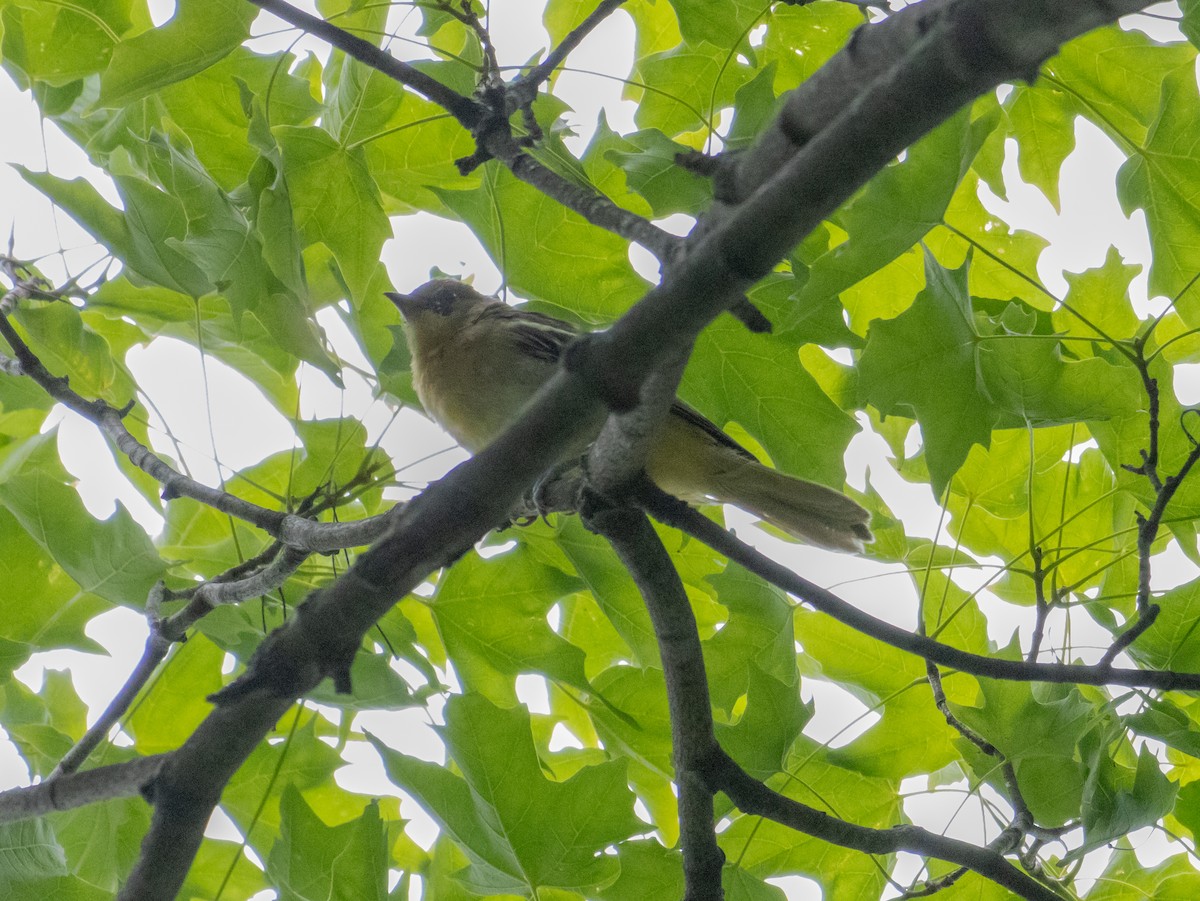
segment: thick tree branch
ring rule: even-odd
[[[710,697],[697,625],[686,591],[670,557],[645,515],[634,508],[606,506],[585,511],[584,520],[587,527],[607,539],[636,583],[649,613],[662,660],[670,718],[686,890],[685,901],[719,901],[723,896],[721,877],[724,855],[717,844],[714,829],[713,794],[702,777],[701,768],[706,757],[719,752],[714,735]]]

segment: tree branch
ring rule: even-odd
[[[50,775],[50,779],[73,773],[83,764],[94,749],[107,737],[109,732],[125,713],[166,656],[173,642],[163,634],[158,614],[165,589],[160,582],[152,590],[146,604],[146,616],[149,623],[149,631],[141,658],[117,694],[93,724],[73,747],[64,755]]]
[[[569,55],[594,28],[625,2],[625,0],[602,0],[597,7],[554,48],[550,51],[544,61],[513,81],[510,87],[508,102],[511,113],[533,102],[541,84],[548,80]]]
[[[608,540],[637,585],[647,606],[660,653],[666,685],[679,804],[680,838],[684,861],[685,901],[719,901],[723,896],[721,877],[724,855],[717,844],[714,828],[713,794],[706,784],[700,767],[710,754],[719,753],[713,729],[711,703],[698,629],[684,586],[668,553],[643,512],[627,507],[604,506],[585,510],[585,525]]]
[[[760,816],[836,845],[874,854],[887,854],[904,851],[948,861],[965,867],[1030,901],[1063,901],[1063,897],[1013,866],[997,851],[932,833],[917,826],[899,825],[886,830],[869,828],[844,821],[775,792],[748,774],[723,751],[719,751],[706,762],[706,777],[711,788],[724,792],[741,811]]]
[[[1099,665],[1051,664],[988,657],[964,651],[903,629],[864,613],[827,590],[805,579],[766,557],[684,503],[650,486],[639,491],[638,501],[651,516],[692,536],[743,567],[846,625],[898,649],[908,652],[934,663],[977,676],[1002,680],[1125,686],[1163,689],[1200,690],[1200,674],[1158,670],[1116,669]]]
[[[0,824],[73,809],[103,801],[135,795],[156,776],[170,755],[160,754],[101,767],[83,772],[54,776],[36,785],[0,791]]]
[[[281,0],[248,0],[253,4],[304,31],[322,39],[350,56],[413,89],[449,112],[465,128],[470,130],[478,126],[486,111],[475,101],[458,93],[440,82],[371,43],[324,20],[300,10]]]

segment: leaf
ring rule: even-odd
[[[181,746],[213,710],[213,704],[206,698],[222,687],[221,667],[224,659],[223,651],[202,635],[195,635],[185,644],[177,646],[129,715],[126,723],[140,753],[147,755],[171,751]]]
[[[1180,68],[1191,69],[1196,54],[1194,49],[1184,44],[1160,45],[1141,31],[1123,29],[1115,25],[1097,29],[1064,44],[1059,54],[1046,63],[1043,69],[1048,81],[1081,101],[1081,110],[1097,125],[1119,141],[1141,145],[1156,115],[1158,95],[1164,83]]]
[[[437,190],[437,195],[455,215],[471,227],[490,255],[505,272],[510,287],[529,298],[538,299],[595,322],[616,318],[645,292],[645,282],[635,274],[628,260],[628,247],[626,241],[594,225],[512,176],[506,169],[488,169],[485,183],[475,190]]]
[[[905,160],[885,168],[869,182],[865,190],[838,214],[838,223],[845,229],[848,238],[812,263],[797,305],[801,308],[837,294],[871,274],[917,243],[929,230],[940,224],[958,185],[966,173],[984,138],[996,124],[994,110],[973,122],[967,109],[932,131],[908,150]],[[785,331],[793,327],[798,315],[794,313],[782,324]]]
[[[722,427],[734,421],[760,442],[778,468],[788,473],[838,487],[844,482],[844,450],[857,429],[852,419],[835,404],[800,363],[794,342],[783,336],[753,334],[728,317],[724,317],[702,332],[680,388],[680,396]]]
[[[471,553],[449,571],[438,587],[432,609],[447,650],[466,688],[477,691],[496,702],[515,704],[514,677],[523,672],[537,672],[587,693],[592,689],[584,671],[584,653],[553,632],[547,624],[547,612],[562,597],[579,589],[579,583],[556,569],[542,565],[522,546],[487,560]]]
[[[377,187],[370,176],[362,150],[343,147],[321,128],[284,126],[275,130],[282,153],[282,172],[286,179],[297,226],[306,244],[322,242],[331,250],[354,297],[362,297],[375,272],[384,240],[392,233],[382,208]]]
[[[55,837],[54,831],[48,821],[38,818],[0,824],[0,886],[11,887],[14,883],[57,876],[65,876],[68,872],[65,854]]]
[[[1077,814],[1084,795],[1086,775],[1077,748],[1093,721],[1094,711],[1074,687],[980,680],[981,706],[956,707],[955,712],[962,721],[997,747],[1013,766],[1023,794],[1036,820],[1049,826],[1060,825]],[[969,759],[981,777],[996,779],[995,759],[972,753]]]
[[[716,124],[711,121],[716,111],[731,105],[737,90],[750,79],[748,69],[722,47],[707,41],[684,44],[639,60],[634,71],[635,84],[629,90],[641,99],[634,118],[639,128],[659,130],[669,138]]]
[[[229,54],[248,37],[250,24],[257,17],[258,9],[237,0],[178,0],[175,15],[164,25],[123,40],[113,49],[112,58],[102,77],[99,105],[117,107],[129,104],[162,87],[185,79],[201,71]]]
[[[144,532],[121,504],[106,521],[97,521],[87,512],[57,458],[53,431],[11,448],[0,462],[0,502],[83,590],[112,602],[141,609],[153,585],[160,579],[166,567]]]
[[[1067,859],[1074,859],[1116,838],[1157,822],[1173,808],[1176,795],[1176,787],[1160,769],[1158,761],[1148,747],[1143,746],[1138,753],[1136,766],[1131,773],[1128,767],[1120,766],[1101,750],[1100,763],[1090,773],[1083,799],[1084,844],[1067,855]]]
[[[34,83],[63,86],[102,70],[109,64],[115,46],[131,25],[128,3],[117,0],[102,0],[90,3],[86,7],[63,4],[34,2],[7,2],[0,11],[0,29],[3,33],[3,56],[8,68],[19,73],[23,89]]]
[[[773,87],[777,93],[792,89],[807,79],[849,41],[855,29],[865,23],[864,11],[853,4],[827,3],[822,2],[775,9],[767,21],[767,28],[760,52],[760,65],[764,67],[774,63],[777,67]]]
[[[911,307],[896,318],[873,323],[860,362],[860,385],[866,399],[886,415],[897,414],[912,416],[921,424],[926,456],[935,494],[940,495],[975,443],[986,447],[1000,414],[977,384],[976,349],[980,337],[966,290],[966,266],[956,271],[947,271],[926,254],[926,286]]]
[[[1075,119],[1079,111],[1064,92],[1049,86],[1035,84],[1014,86],[1012,95],[1006,105],[1014,136],[1018,144],[1018,166],[1022,179],[1040,189],[1057,212],[1061,209],[1058,184],[1062,164],[1075,148]]]
[[[390,777],[415,796],[465,852],[472,863],[462,879],[475,892],[534,892],[543,887],[582,891],[611,881],[619,871],[615,860],[596,853],[609,844],[627,838],[641,828],[632,813],[633,796],[625,786],[625,763],[615,761],[585,768],[561,783],[547,780],[540,769],[529,730],[528,717],[519,709],[507,711],[495,707],[479,695],[452,696],[447,706],[447,726],[441,731],[449,753],[463,773],[460,777],[443,768],[399,754],[373,739]]]
[[[282,819],[280,835],[267,862],[267,873],[285,901],[331,901],[335,899],[385,899],[387,895],[387,859],[386,836],[376,803],[371,803],[357,820],[334,826],[327,826],[305,802],[299,791],[289,785],[281,802]]]
[[[1192,135],[1178,119],[1200,103],[1192,66],[1180,67],[1165,78],[1161,86],[1161,104],[1140,153],[1130,157],[1118,172],[1118,195],[1124,212],[1130,216],[1135,209],[1145,210],[1153,253],[1149,289],[1151,293],[1175,297],[1200,270],[1200,253],[1195,247],[1200,240],[1200,203],[1187,186],[1200,177],[1200,152]],[[1180,312],[1193,323],[1200,315],[1194,295],[1181,297]]]

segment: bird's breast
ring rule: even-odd
[[[538,361],[527,360],[512,350],[505,352],[497,348],[464,347],[460,345],[451,352],[449,348],[441,348],[413,360],[414,387],[425,410],[463,447],[475,454],[504,431],[554,369]]]

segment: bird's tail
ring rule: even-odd
[[[796,478],[753,462],[745,461],[743,465],[735,467],[723,474],[710,489],[716,500],[736,506],[806,542],[830,549],[855,552],[860,551],[873,537],[868,525],[870,513],[855,501],[840,492],[822,485]]]

